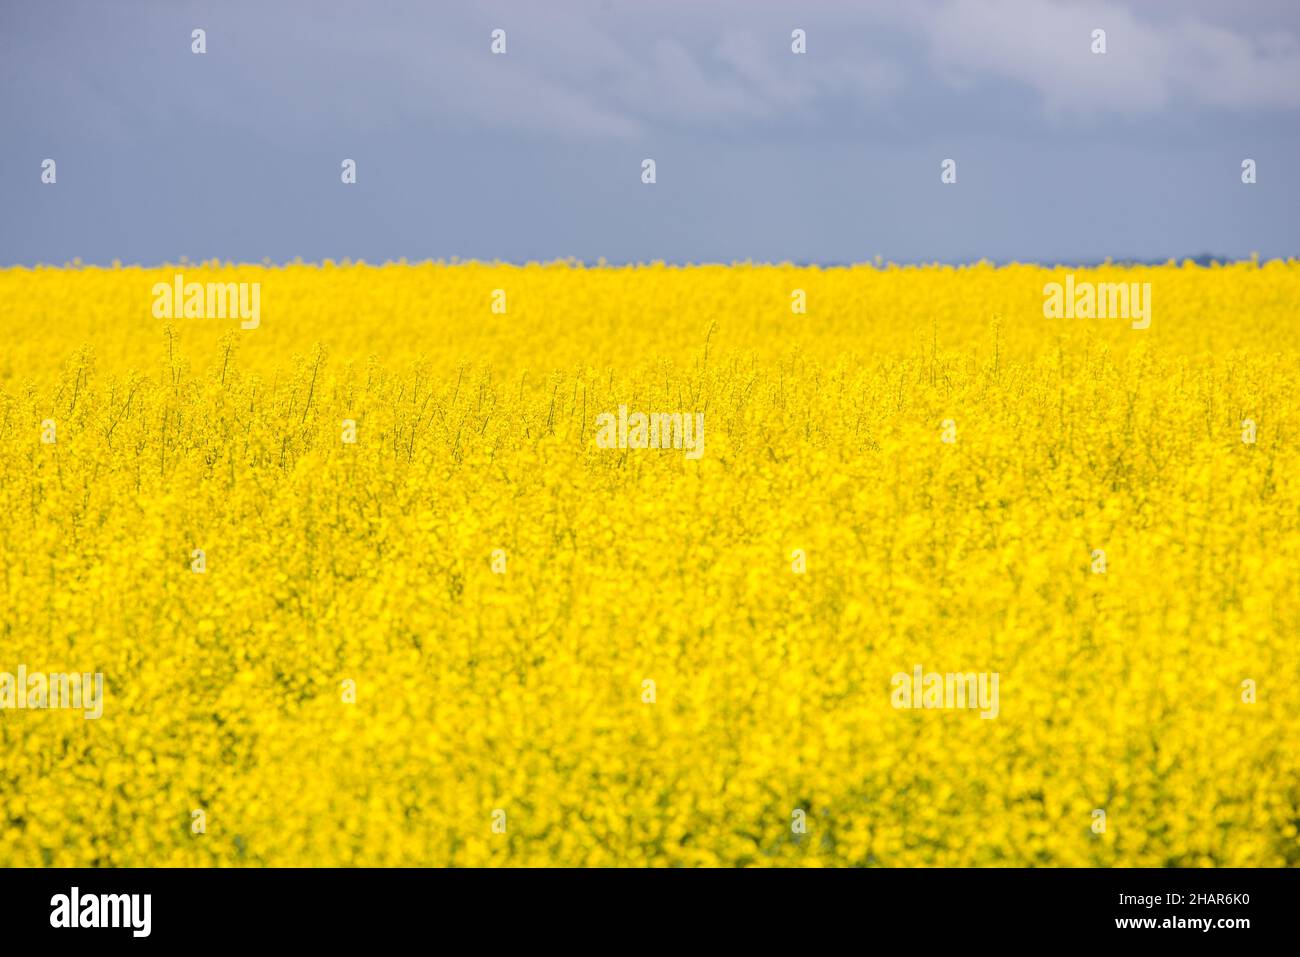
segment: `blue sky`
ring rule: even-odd
[[[1032,260],[1300,255],[1300,4],[1284,2],[969,0],[750,2],[579,0],[568,2],[244,2],[5,0],[0,6],[0,263],[225,260],[452,258],[798,262]],[[344,157],[358,163],[357,185],[339,182]],[[958,182],[941,185],[940,162],[957,160]],[[1258,183],[1240,183],[1243,158],[1257,160]],[[490,53],[492,29],[506,29],[507,54]],[[55,186],[39,181],[44,158],[58,162]],[[641,184],[641,160],[657,163],[657,184]],[[1106,29],[1107,54],[1089,52],[1095,28]],[[807,31],[807,54],[789,50],[794,28]],[[194,28],[207,31],[207,53],[190,53]]]

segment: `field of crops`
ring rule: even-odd
[[[1069,272],[1033,266],[807,268],[444,264],[9,268],[0,280],[0,865],[1297,865],[1300,856],[1300,261],[1073,270],[1073,281],[1151,283],[1150,327],[1119,319],[1044,317],[1044,286]],[[259,284],[259,321],[158,314],[156,288],[182,281]],[[896,676],[935,672],[998,675],[996,708],[899,707]],[[102,715],[19,701],[18,670],[103,675]],[[637,448],[624,423],[638,413],[682,413],[700,447]]]

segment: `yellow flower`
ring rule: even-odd
[[[0,270],[0,606],[0,702],[16,671],[104,676],[102,717],[54,706],[0,708],[0,866],[571,865],[575,866],[1296,865],[1300,762],[1300,467],[1299,454],[1300,262],[1075,270],[1075,281],[1151,283],[1151,323],[1044,316],[1044,287],[1066,273],[1036,266],[885,268],[365,265]],[[181,272],[189,283],[260,283],[260,319],[155,317],[151,290]],[[997,677],[997,707],[931,706],[894,686],[925,674]],[[617,436],[619,411],[703,421],[689,442],[653,449]],[[807,314],[790,313],[791,289],[807,291]],[[597,434],[603,413],[615,423],[612,446]],[[506,290],[507,313],[492,312],[492,290]]]

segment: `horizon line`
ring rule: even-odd
[[[1249,257],[1224,257],[1208,254],[1166,258],[1118,257],[1042,261],[1016,258],[998,259],[983,257],[972,260],[894,260],[879,256],[863,260],[837,260],[822,262],[807,260],[683,260],[667,259],[608,261],[603,257],[593,260],[574,257],[516,260],[466,258],[462,257],[414,259],[403,257],[378,261],[349,257],[305,260],[301,257],[280,261],[265,256],[261,261],[212,258],[195,261],[184,256],[175,261],[164,261],[146,265],[139,262],[124,263],[119,258],[107,262],[83,260],[78,256],[61,264],[50,262],[0,264],[0,271],[55,269],[149,270],[165,268],[309,267],[322,268],[332,267],[435,266],[482,266],[523,268],[531,266],[564,266],[587,269],[690,268],[727,267],[824,269],[874,268],[879,270],[940,267],[955,268],[1031,266],[1046,269],[1193,265],[1208,268],[1248,264],[1259,266],[1276,262],[1287,264],[1300,261],[1300,257],[1288,255],[1265,258],[1253,252]]]

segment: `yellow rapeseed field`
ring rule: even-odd
[[[0,713],[0,865],[814,865],[1290,866],[1300,862],[1300,261],[1072,270],[1075,281],[1151,283],[1151,321],[1044,317],[1044,286],[1071,271],[1031,266],[809,268],[443,264],[13,268],[0,272],[0,673],[102,673],[102,715],[12,700]],[[157,315],[154,286],[184,282],[259,283],[260,321]],[[603,447],[597,420],[624,412],[704,414],[703,450]],[[996,717],[968,708],[897,708],[896,678],[923,672],[998,675]]]

